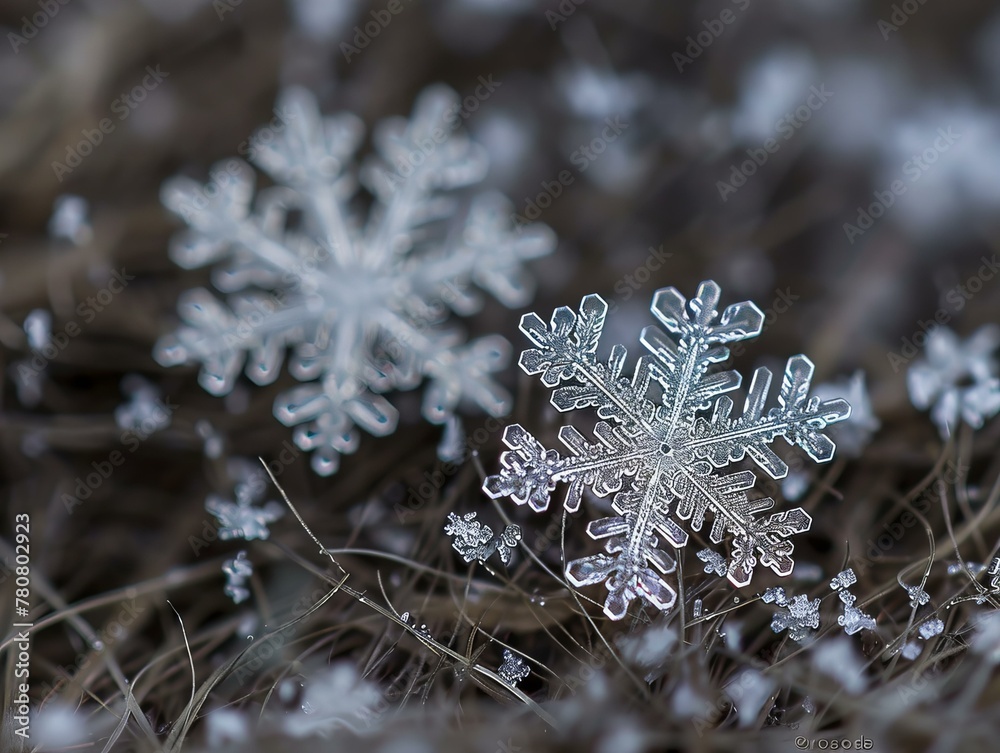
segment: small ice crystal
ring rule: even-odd
[[[788,611],[784,612],[776,612],[773,617],[771,627],[775,634],[787,629],[790,639],[802,643],[811,635],[811,631],[819,627],[819,611],[820,599],[816,598],[812,601],[805,595],[793,596],[790,601],[786,601],[783,591],[779,600],[775,597],[774,602]],[[774,589],[768,589],[769,593]]]
[[[713,573],[721,577],[725,576],[727,572],[727,564],[725,558],[721,555],[713,550],[705,548],[697,552],[698,559],[705,563],[704,570],[705,573]]]
[[[840,573],[831,580],[830,587],[835,591],[843,588],[847,588],[857,582],[857,579],[853,569],[849,568]]]
[[[921,588],[917,586],[904,586],[910,598],[910,606],[914,609],[929,602],[930,598],[929,594]]]
[[[524,660],[519,656],[515,654],[508,649],[504,649],[503,654],[503,662],[498,671],[499,676],[510,685],[516,687],[518,683],[530,674],[530,669]]]

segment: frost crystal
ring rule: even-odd
[[[909,660],[915,660],[921,654],[923,647],[920,643],[913,641],[905,643],[901,650],[901,653],[903,657]]]
[[[919,633],[922,638],[927,640],[942,633],[944,629],[944,624],[942,620],[938,619],[933,619],[926,622],[919,627]]]
[[[240,551],[236,556],[224,562],[222,569],[226,576],[226,584],[223,592],[232,599],[236,604],[240,604],[250,596],[250,592],[246,587],[246,582],[253,573],[253,567],[251,562],[247,560],[245,551]]]
[[[509,564],[512,551],[521,539],[522,535],[520,527],[516,525],[507,525],[500,535],[494,536],[493,531],[490,527],[476,520],[477,512],[471,512],[462,517],[452,513],[448,513],[448,522],[444,528],[445,533],[453,538],[452,546],[463,558],[465,562],[470,563],[475,560],[483,562],[496,552],[504,564]]]
[[[705,563],[704,573],[713,573],[721,577],[726,575],[727,567],[725,558],[713,550],[708,549],[704,549],[697,552],[697,557]]]
[[[521,657],[515,654],[508,649],[504,649],[503,654],[503,662],[498,671],[500,677],[511,686],[515,686],[530,674],[530,669]]]
[[[234,489],[237,502],[234,503],[216,494],[209,495],[205,503],[206,510],[218,519],[218,537],[223,540],[241,538],[247,540],[266,539],[271,535],[267,525],[281,518],[284,513],[284,507],[276,501],[270,501],[262,507],[257,507],[256,503],[261,502],[266,493],[266,484],[261,470],[244,458],[233,458],[228,464],[229,474],[237,479]]]
[[[993,558],[987,570],[987,574],[991,576],[991,589],[1000,589],[1000,556]]]
[[[849,568],[841,572],[831,580],[830,587],[834,590],[845,589],[857,582],[856,576],[853,569]]]
[[[802,643],[811,635],[811,631],[819,627],[819,613],[820,599],[809,600],[808,596],[804,595],[794,596],[791,600],[787,600],[783,591],[779,594],[772,593],[772,600],[787,611],[775,613],[772,620],[771,627],[776,634],[788,629],[789,637],[798,642]],[[773,593],[774,589],[768,589],[763,600],[768,601],[768,591]]]
[[[929,594],[918,586],[904,586],[909,596],[911,609],[929,603],[930,598]]]
[[[875,620],[870,616],[850,604],[845,603],[844,608],[844,613],[838,617],[838,624],[842,626],[848,635],[853,635],[864,629],[875,630],[876,626]]]
[[[510,397],[490,378],[508,359],[509,343],[492,335],[464,344],[461,332],[445,325],[450,313],[467,316],[481,305],[477,287],[511,308],[525,304],[533,293],[522,262],[551,252],[555,236],[542,224],[511,228],[509,207],[502,197],[483,194],[462,203],[452,192],[482,181],[487,167],[485,151],[455,131],[457,94],[441,86],[428,89],[418,100],[411,121],[396,117],[379,125],[372,137],[380,158],[370,158],[358,172],[350,167],[364,133],[359,119],[347,113],[323,118],[312,95],[295,87],[282,92],[277,107],[280,122],[251,139],[253,161],[276,185],[259,193],[252,209],[255,172],[238,158],[216,167],[206,188],[184,177],[165,183],[161,200],[190,226],[172,242],[171,257],[185,269],[214,265],[213,285],[228,297],[225,303],[203,288],[188,291],[178,303],[182,327],[156,344],[155,356],[162,365],[201,362],[200,385],[216,396],[231,392],[241,369],[258,386],[276,381],[287,349],[291,349],[288,372],[304,384],[279,394],[274,405],[275,418],[295,429],[295,444],[313,454],[312,466],[321,476],[336,472],[342,454],[356,450],[361,429],[378,437],[394,432],[399,414],[383,393],[414,388],[427,380],[422,412],[429,421],[444,424],[464,398],[496,417],[507,412]],[[374,201],[367,222],[361,215],[355,171]]]
[[[1000,413],[1000,380],[997,376],[997,361],[991,355],[1000,343],[1000,326],[986,325],[977,330],[967,341],[962,342],[953,331],[943,326],[934,327],[927,336],[926,357],[914,363],[906,374],[910,397],[914,406],[922,410],[933,407],[931,415],[943,438],[947,437],[960,418],[974,428],[980,428],[986,419]]]
[[[688,537],[678,519],[697,532],[712,513],[710,540],[717,545],[732,533],[727,577],[736,587],[748,584],[757,562],[783,576],[793,571],[791,535],[809,530],[811,518],[801,507],[761,516],[775,504],[771,498],[751,499],[747,493],[757,479],[752,469],[723,474],[722,469],[748,457],[773,478],[784,478],[789,468],[768,446],[779,436],[804,449],[817,463],[831,460],[835,446],[820,430],[849,416],[850,408],[845,400],[822,401],[808,394],[814,366],[804,355],[789,358],[775,406],[767,410],[773,373],[762,367],[755,372],[742,413],[734,418],[732,392],[741,386],[737,372],[712,370],[730,356],[726,345],[759,335],[765,316],[751,301],[731,305],[718,317],[719,286],[703,281],[695,298],[687,302],[675,288],[657,290],[650,309],[670,334],[650,325],[639,338],[649,353],[639,358],[631,378],[623,375],[627,349],[617,344],[605,363],[595,356],[608,306],[598,294],[584,297],[578,314],[567,307],[557,308],[547,326],[535,313],[523,316],[520,328],[537,347],[522,352],[519,365],[554,390],[551,401],[559,411],[596,408],[595,442],[570,425],[558,432],[567,454],[547,449],[519,424],[506,427],[500,474],[486,478],[483,488],[491,498],[508,497],[537,511],[547,510],[555,485],[568,481],[565,510],[576,512],[586,487],[600,497],[613,496],[614,515],[588,524],[590,538],[607,541],[604,552],[568,563],[566,576],[576,587],[605,582],[609,592],[604,611],[613,619],[622,619],[631,601],[640,596],[660,610],[671,608],[677,595],[663,576],[674,571],[677,563],[661,546],[685,547]]]

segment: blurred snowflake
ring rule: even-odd
[[[234,603],[239,604],[249,598],[251,592],[246,587],[246,582],[253,574],[253,565],[247,558],[246,551],[239,551],[235,557],[227,560],[223,564],[222,569],[226,577],[226,584],[223,592],[232,599]]]
[[[865,372],[858,370],[849,378],[821,384],[816,387],[814,394],[824,400],[842,396],[848,401],[852,409],[851,414],[847,420],[831,428],[830,436],[837,444],[838,450],[851,457],[858,458],[870,442],[873,435],[879,430],[881,423],[874,413],[866,385]]]
[[[730,355],[727,345],[759,335],[765,315],[751,302],[741,302],[718,312],[719,286],[707,280],[689,302],[674,287],[657,290],[650,309],[671,334],[650,325],[639,338],[650,353],[639,358],[631,378],[624,376],[626,347],[615,345],[606,363],[595,356],[609,306],[599,295],[584,297],[578,314],[565,306],[556,309],[548,326],[535,313],[523,316],[520,327],[536,346],[521,353],[520,366],[528,374],[540,374],[544,385],[555,388],[550,402],[560,411],[597,408],[596,442],[591,442],[572,426],[563,426],[558,435],[569,454],[547,449],[520,425],[507,426],[503,439],[509,450],[502,454],[500,474],[488,477],[482,487],[491,498],[508,497],[537,511],[545,511],[558,482],[570,482],[564,504],[569,513],[578,510],[585,487],[601,497],[611,496],[615,516],[592,521],[587,528],[591,539],[606,540],[605,552],[567,563],[566,576],[576,587],[604,582],[609,592],[603,611],[614,620],[623,618],[630,602],[640,596],[663,611],[675,602],[676,593],[663,577],[677,567],[673,557],[659,546],[664,541],[679,549],[687,544],[688,536],[674,517],[685,520],[698,532],[710,511],[713,517],[709,539],[719,545],[727,533],[734,534],[726,576],[736,586],[747,585],[758,562],[783,577],[793,570],[791,535],[809,530],[812,518],[801,508],[757,516],[775,505],[772,498],[750,499],[747,493],[757,479],[752,469],[725,474],[719,471],[748,457],[776,480],[788,474],[787,464],[769,447],[779,435],[801,448],[817,463],[831,460],[836,446],[821,430],[850,415],[848,402],[808,396],[814,366],[804,355],[789,358],[775,406],[766,411],[773,375],[767,367],[756,369],[741,416],[732,417],[734,402],[728,393],[740,388],[741,376],[734,371],[712,371]]]
[[[247,540],[266,539],[271,535],[267,525],[281,518],[284,513],[284,507],[276,501],[268,501],[262,508],[256,505],[265,498],[267,489],[262,469],[246,458],[231,458],[227,464],[229,475],[235,480],[234,491],[236,499],[235,504],[219,495],[213,494],[206,499],[205,509],[219,520],[218,537],[223,540],[241,538]]]
[[[355,667],[348,663],[338,663],[310,679],[306,686],[301,706],[300,713],[290,714],[284,718],[284,729],[287,734],[299,738],[315,735],[327,736],[337,728],[346,728],[354,732],[359,732],[371,726],[378,714],[376,707],[382,699],[382,694],[377,686],[360,677]]]
[[[961,418],[973,428],[980,428],[986,419],[1000,413],[1000,380],[997,376],[997,363],[992,354],[1000,343],[1000,326],[986,325],[977,330],[967,341],[962,342],[954,332],[943,326],[934,327],[927,335],[926,358],[914,362],[906,374],[911,402],[921,411],[933,407],[931,415],[943,438],[947,437]]]
[[[295,441],[302,450],[313,451],[312,467],[324,476],[338,469],[341,455],[357,449],[360,428],[378,437],[394,432],[399,414],[382,393],[411,389],[428,380],[422,412],[430,422],[444,424],[465,398],[496,417],[509,410],[509,396],[489,377],[508,360],[509,344],[499,336],[484,337],[465,345],[459,330],[445,326],[449,314],[469,315],[481,305],[476,286],[510,307],[524,305],[533,293],[523,262],[551,252],[555,238],[547,226],[533,225],[512,230],[509,205],[502,197],[484,193],[464,202],[450,192],[481,182],[487,170],[486,152],[455,130],[460,124],[458,95],[440,85],[421,94],[411,119],[392,118],[377,126],[372,138],[380,156],[364,162],[358,176],[375,200],[366,220],[362,219],[351,161],[363,137],[362,124],[351,114],[322,117],[313,96],[295,87],[281,93],[275,119],[249,139],[249,157],[278,185],[258,192],[253,210],[254,170],[237,158],[216,167],[207,187],[181,177],[164,184],[162,202],[190,225],[171,245],[172,259],[186,269],[214,264],[213,285],[228,296],[226,305],[205,289],[189,290],[178,303],[183,326],[157,344],[155,356],[162,365],[201,362],[200,384],[214,396],[230,393],[241,369],[259,386],[278,378],[287,347],[292,349],[288,371],[306,384],[279,394],[273,407],[277,419],[296,428]]]

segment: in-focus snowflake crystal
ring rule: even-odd
[[[251,576],[253,572],[252,564],[247,558],[246,551],[239,551],[235,557],[225,561],[222,568],[226,578],[226,584],[223,592],[237,604],[241,603],[250,597],[250,592],[246,587],[246,582]]]
[[[844,601],[844,613],[838,617],[838,624],[842,626],[848,635],[853,635],[864,629],[872,630],[876,629],[875,619],[858,608],[853,606],[854,598],[852,594],[850,603]]]
[[[911,608],[916,608],[929,602],[930,598],[929,594],[921,588],[917,586],[903,586],[909,595]]]
[[[790,637],[797,642],[805,642],[811,635],[813,630],[818,629],[820,622],[819,613],[820,599],[809,600],[807,595],[798,595],[788,599],[782,587],[774,587],[766,590],[761,599],[766,603],[773,603],[784,610],[773,614],[771,626],[773,632],[779,633],[787,629]]]
[[[475,560],[483,562],[496,552],[504,564],[509,564],[512,552],[522,537],[521,528],[516,525],[507,525],[500,534],[495,536],[492,529],[487,525],[476,520],[477,512],[471,512],[461,517],[453,513],[448,513],[448,522],[444,528],[445,533],[453,538],[452,546],[463,558],[465,562],[470,563]]]
[[[853,569],[849,568],[839,573],[831,581],[830,586],[832,590],[836,591],[841,589],[845,589],[856,583],[857,579]]]
[[[713,573],[721,577],[725,576],[727,572],[727,564],[725,558],[721,555],[713,550],[707,549],[703,549],[697,552],[698,559],[705,563],[704,570],[705,573]]]
[[[503,662],[498,671],[499,676],[510,685],[515,686],[530,674],[530,669],[525,661],[519,656],[515,654],[508,649],[504,649],[503,654]]]
[[[486,478],[483,488],[491,498],[508,497],[537,511],[544,511],[558,482],[569,482],[564,508],[571,513],[578,510],[585,487],[601,497],[613,496],[614,516],[592,521],[587,531],[594,540],[607,540],[605,552],[568,563],[566,576],[577,587],[604,581],[610,593],[604,607],[608,617],[622,619],[630,602],[640,596],[662,611],[673,605],[676,593],[663,576],[674,571],[676,562],[661,546],[663,542],[681,549],[689,538],[677,521],[685,519],[695,532],[701,529],[709,512],[713,515],[709,539],[717,545],[732,533],[727,577],[735,586],[747,585],[758,562],[784,577],[793,570],[791,535],[809,530],[811,518],[801,507],[761,516],[775,504],[771,498],[751,499],[747,493],[757,479],[753,470],[722,473],[727,466],[748,457],[773,478],[784,478],[789,468],[769,446],[779,436],[805,450],[817,463],[831,460],[835,446],[821,430],[851,413],[847,401],[808,397],[814,366],[804,355],[789,358],[775,406],[767,410],[773,373],[763,366],[755,372],[742,413],[734,418],[732,392],[742,384],[739,373],[712,369],[729,357],[728,344],[757,336],[765,315],[751,302],[736,303],[718,315],[719,287],[711,280],[700,284],[697,296],[688,302],[674,287],[657,290],[650,309],[670,334],[650,325],[639,338],[649,352],[639,358],[631,378],[623,375],[627,349],[617,344],[605,363],[595,356],[608,306],[599,295],[585,296],[577,313],[566,307],[556,309],[548,326],[535,313],[523,316],[520,328],[536,346],[521,353],[520,367],[554,390],[550,401],[560,412],[595,407],[598,419],[592,442],[572,426],[563,426],[558,434],[568,454],[547,449],[519,424],[506,428],[500,474]]]
[[[543,224],[512,228],[507,200],[487,193],[462,202],[454,191],[481,182],[488,168],[485,151],[455,131],[460,123],[458,96],[441,85],[429,89],[418,99],[411,121],[396,117],[381,123],[372,136],[378,154],[354,171],[352,161],[363,135],[362,124],[351,114],[322,117],[313,96],[299,88],[287,89],[279,98],[276,121],[251,138],[251,158],[277,185],[254,194],[254,170],[238,158],[215,167],[207,187],[182,177],[165,183],[161,200],[190,226],[171,243],[171,257],[185,269],[214,265],[212,282],[227,298],[225,304],[204,288],[184,293],[177,308],[184,325],[158,343],[154,355],[163,366],[200,362],[200,385],[216,396],[231,392],[241,369],[257,385],[271,384],[279,376],[286,349],[292,349],[287,371],[305,384],[279,394],[273,406],[276,418],[293,427],[299,448],[313,452],[312,467],[322,476],[336,472],[341,454],[356,450],[360,429],[378,437],[394,432],[399,414],[383,393],[412,389],[427,380],[422,413],[431,422],[444,424],[464,399],[497,417],[509,410],[509,395],[489,377],[508,361],[509,343],[492,335],[465,344],[461,331],[446,325],[449,314],[468,315],[481,305],[477,287],[511,308],[528,302],[533,291],[522,262],[551,252],[555,236]],[[358,178],[374,200],[366,221],[357,192]]]
[[[961,418],[973,428],[980,428],[987,419],[1000,412],[1000,379],[997,375],[997,361],[992,355],[1000,343],[1000,325],[987,325],[980,328],[966,341],[962,342],[954,332],[943,326],[934,327],[927,335],[926,358],[916,361],[907,372],[907,381],[910,397],[914,406],[922,410],[932,407],[931,416],[943,438],[947,437]]]

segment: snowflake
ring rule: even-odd
[[[1000,555],[992,559],[986,573],[991,576],[991,588],[995,590],[1000,588]]]
[[[929,594],[921,588],[917,586],[904,586],[910,598],[910,606],[915,609],[920,606],[928,603],[930,599]]]
[[[914,660],[919,657],[924,647],[920,643],[913,641],[909,641],[904,644],[901,650],[901,653],[903,657],[909,660]]]
[[[519,365],[554,390],[551,402],[560,411],[596,407],[595,443],[569,425],[558,433],[569,454],[547,449],[519,424],[506,427],[500,474],[486,478],[483,488],[491,498],[508,497],[537,511],[546,510],[557,482],[570,482],[564,505],[569,513],[578,510],[585,487],[602,498],[613,494],[612,506],[617,515],[590,522],[587,533],[595,540],[608,539],[605,552],[568,563],[567,579],[577,587],[605,581],[609,592],[604,612],[615,620],[624,617],[629,603],[640,596],[663,611],[673,605],[677,594],[663,577],[677,567],[673,557],[659,546],[664,542],[680,549],[689,538],[676,519],[686,520],[693,531],[701,530],[709,511],[713,516],[709,539],[719,545],[727,533],[733,533],[727,577],[735,586],[747,585],[757,562],[784,576],[793,570],[791,535],[809,530],[812,518],[801,508],[758,516],[775,505],[771,498],[750,499],[747,493],[757,479],[753,470],[722,473],[732,463],[748,457],[775,479],[784,478],[789,468],[768,446],[779,436],[804,449],[817,463],[831,460],[835,446],[820,430],[849,416],[850,406],[843,400],[822,401],[807,396],[814,366],[804,355],[788,359],[776,406],[766,411],[773,374],[766,368],[756,369],[741,416],[732,417],[734,402],[728,394],[742,384],[737,372],[711,370],[730,355],[726,344],[758,336],[765,316],[751,301],[728,306],[716,323],[720,288],[712,281],[702,283],[695,298],[687,302],[675,288],[657,290],[650,309],[671,334],[647,326],[640,339],[650,353],[639,358],[631,378],[623,376],[627,349],[616,344],[606,363],[595,356],[608,306],[598,294],[584,297],[578,314],[565,307],[557,308],[548,326],[535,313],[523,316],[520,328],[537,347],[522,352]]]
[[[253,573],[253,567],[251,562],[247,560],[245,551],[241,551],[233,558],[229,559],[224,562],[222,569],[226,577],[226,584],[223,592],[232,599],[234,603],[239,604],[249,598],[250,592],[246,587],[246,582]]]
[[[350,168],[364,129],[352,114],[322,117],[313,96],[295,87],[280,94],[277,120],[250,139],[250,158],[278,185],[259,192],[252,210],[255,172],[238,158],[216,167],[206,188],[187,178],[174,178],[163,187],[162,202],[190,225],[170,246],[173,260],[186,269],[214,264],[213,285],[228,297],[225,303],[204,288],[187,291],[178,304],[183,326],[158,342],[154,354],[162,365],[201,362],[200,385],[216,396],[230,394],[242,367],[252,382],[264,386],[278,379],[286,349],[291,349],[288,372],[303,384],[277,395],[273,415],[285,425],[295,427],[295,444],[313,453],[312,466],[321,476],[336,473],[341,455],[356,450],[362,430],[379,437],[394,432],[399,414],[383,393],[414,388],[427,380],[422,412],[430,422],[445,423],[464,399],[499,417],[509,409],[509,395],[489,377],[507,362],[510,344],[492,335],[464,344],[461,332],[445,325],[450,313],[469,315],[481,304],[478,287],[511,308],[525,304],[533,293],[522,262],[551,252],[555,236],[543,224],[512,228],[505,199],[486,193],[462,203],[453,192],[483,180],[487,165],[485,151],[458,132],[458,96],[441,86],[428,89],[418,100],[411,121],[396,117],[379,125],[372,138],[381,157],[368,160],[358,172]],[[366,222],[361,216],[355,171],[374,201]]]
[[[973,428],[980,428],[986,419],[1000,412],[1000,380],[997,376],[997,362],[991,355],[1000,343],[1000,326],[987,325],[980,328],[964,343],[947,327],[937,326],[927,334],[926,357],[913,364],[907,372],[907,381],[910,397],[914,406],[923,411],[933,405],[931,417],[945,439],[961,417]]]
[[[713,550],[707,549],[703,549],[697,552],[697,557],[705,563],[704,573],[713,573],[721,577],[726,575],[727,569],[725,558]]]
[[[269,501],[262,508],[255,505],[262,500],[266,493],[266,485],[262,469],[245,458],[234,458],[229,460],[227,467],[229,473],[236,481],[234,488],[236,504],[219,495],[211,494],[206,500],[204,508],[218,520],[218,537],[223,540],[241,538],[247,540],[266,539],[271,535],[267,525],[279,519],[284,515],[284,507],[276,501]]]
[[[283,721],[285,732],[294,737],[299,738],[316,735],[326,737],[339,728],[347,728],[357,734],[372,727],[379,717],[382,693],[377,686],[361,677],[353,664],[339,663],[330,667],[311,679],[306,685],[301,706],[301,713],[288,714]]]
[[[831,580],[830,587],[834,590],[845,589],[857,582],[857,579],[853,569],[849,568],[840,573]]]
[[[463,558],[465,562],[470,563],[475,560],[483,562],[496,552],[504,564],[509,564],[512,552],[522,537],[521,528],[516,525],[507,525],[500,534],[495,536],[489,526],[476,520],[477,512],[471,512],[462,517],[452,513],[448,514],[448,522],[444,528],[445,534],[454,537],[452,546]]]
[[[159,388],[137,374],[128,374],[122,379],[121,388],[128,397],[128,402],[119,405],[115,410],[115,419],[119,428],[134,433],[143,438],[170,425],[172,413],[172,407],[164,402]]]
[[[503,662],[498,671],[500,677],[511,686],[515,686],[530,674],[530,669],[523,659],[508,649],[504,649],[503,654]]]
[[[811,635],[811,631],[819,627],[819,611],[820,599],[809,600],[808,596],[804,595],[793,596],[789,601],[782,587],[768,588],[762,598],[765,603],[774,603],[786,611],[774,613],[771,625],[773,632],[779,633],[787,629],[791,638],[797,642],[803,642]]]
[[[873,618],[859,609],[853,606],[854,599],[852,595],[851,603],[844,602],[844,613],[838,617],[838,624],[842,626],[848,635],[853,635],[859,632],[863,629],[876,630],[876,624]]]
[[[922,638],[927,640],[942,633],[944,629],[944,624],[942,620],[938,619],[933,619],[926,622],[919,627],[919,633]]]

